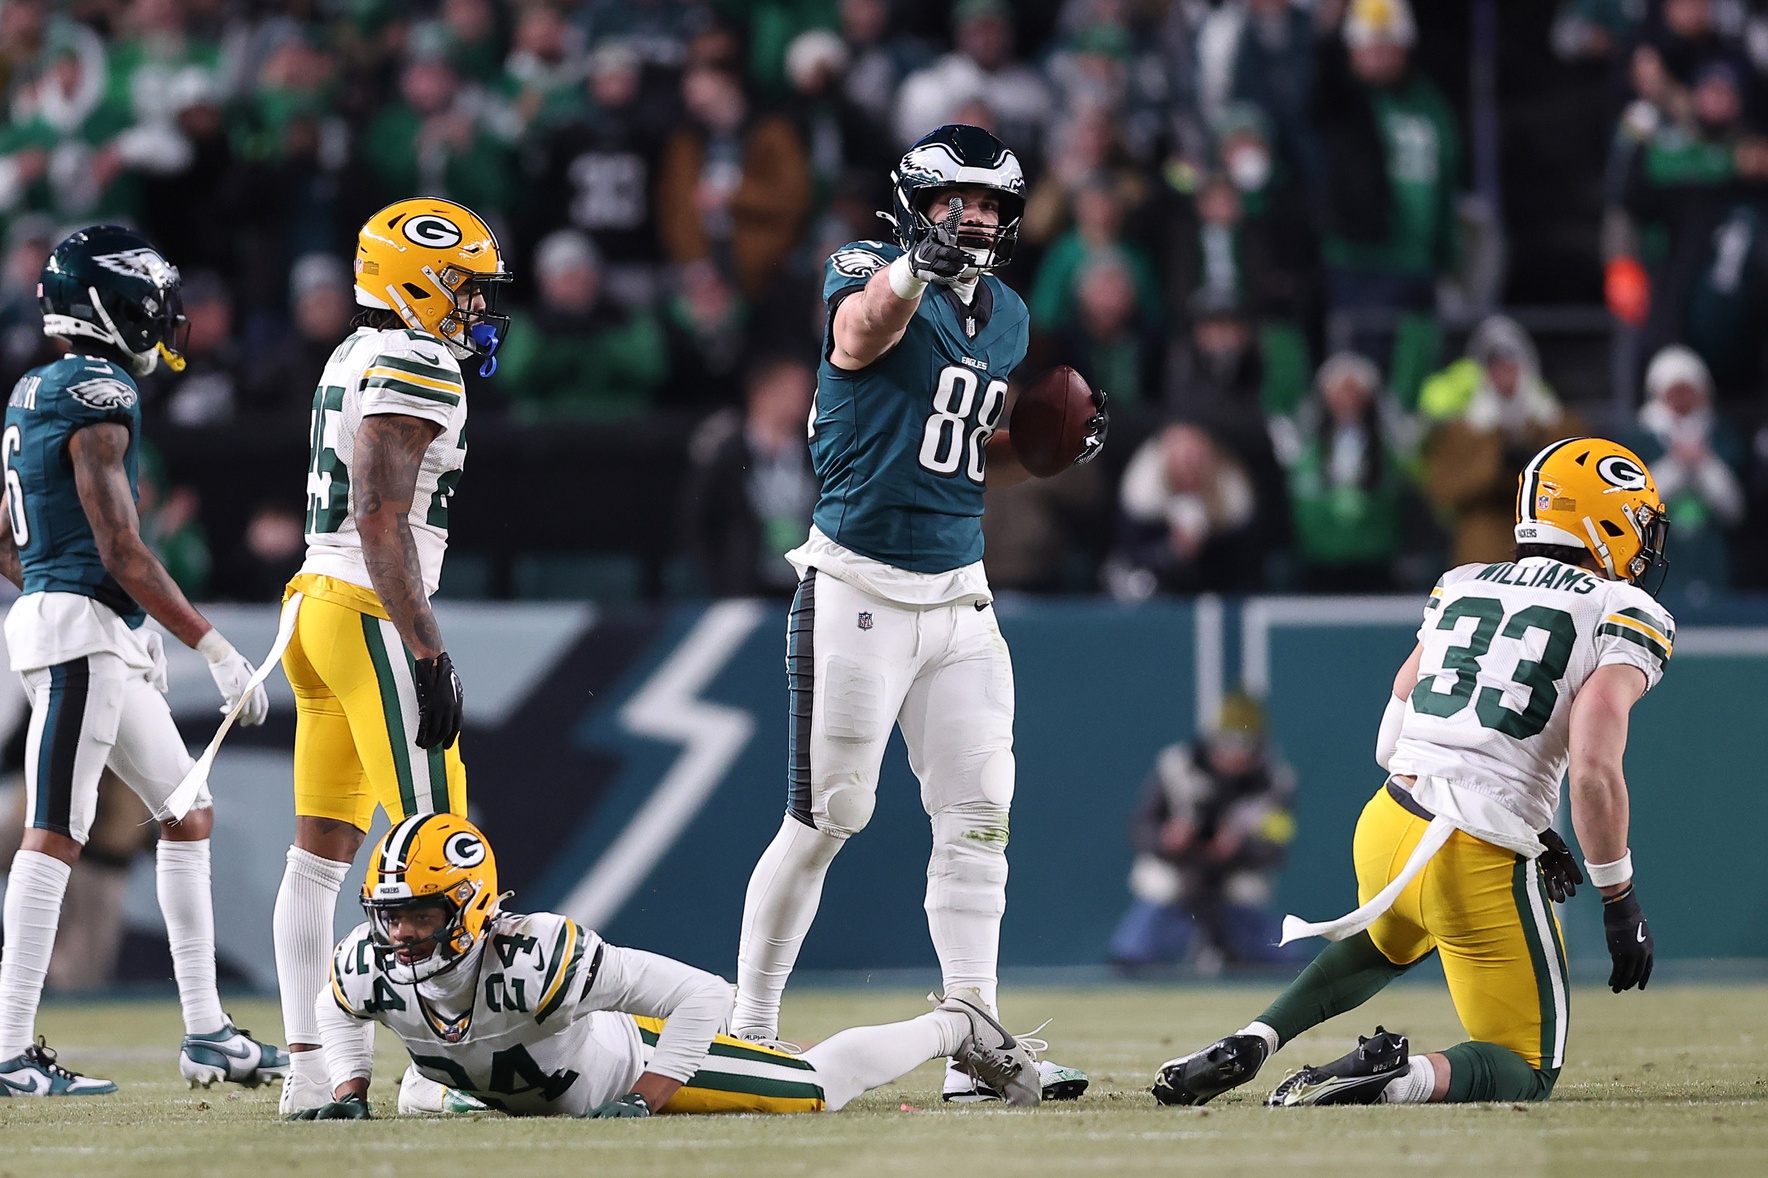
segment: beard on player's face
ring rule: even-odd
[[[942,223],[948,214],[950,200],[955,197],[964,202],[960,220],[960,244],[987,246],[991,237],[986,234],[964,234],[963,229],[970,226],[990,228],[1001,225],[1001,206],[998,194],[985,187],[973,185],[952,185],[929,189],[923,198],[921,212],[931,223]]]

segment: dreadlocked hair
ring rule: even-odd
[[[351,326],[379,330],[399,330],[407,326],[397,313],[389,309],[368,307],[360,310],[351,321]]]
[[[1590,563],[1590,555],[1586,549],[1564,545],[1537,543],[1519,543],[1515,545],[1514,559],[1518,561],[1533,557],[1552,559],[1572,566],[1588,568]]]

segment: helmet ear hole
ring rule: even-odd
[[[409,296],[415,300],[425,300],[431,297],[431,293],[413,283],[407,282],[402,284],[402,288]]]
[[[1611,537],[1618,538],[1622,537],[1626,534],[1618,525],[1607,519],[1600,520],[1600,525],[1604,531]]]

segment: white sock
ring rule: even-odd
[[[1275,1055],[1280,1046],[1278,1033],[1268,1025],[1256,1020],[1235,1034],[1242,1035],[1255,1035],[1265,1040],[1269,1050],[1269,1054]]]
[[[314,999],[327,983],[331,955],[336,945],[333,927],[336,898],[350,865],[328,860],[291,845],[274,909],[273,926],[276,961],[286,1043],[319,1045],[320,1039],[314,1012]],[[314,1057],[315,1079],[324,1080],[323,1052],[293,1052],[297,1074],[301,1074],[300,1056],[309,1054]]]
[[[737,971],[737,993],[731,1024],[735,1035],[751,1038],[777,1038],[782,995],[806,935],[815,918],[827,869],[844,841],[815,829],[788,815],[755,867],[746,892]]]
[[[13,860],[4,902],[4,951],[0,958],[0,1059],[12,1059],[34,1042],[34,1020],[53,947],[70,871],[69,865],[40,852],[20,848]]]
[[[227,1021],[216,990],[215,936],[210,874],[211,850],[210,840],[175,841],[162,838],[156,846],[156,878],[158,902],[167,926],[170,950],[179,991],[186,1035],[207,1034],[220,1031]]]
[[[1436,1086],[1436,1076],[1434,1064],[1426,1055],[1411,1057],[1407,1072],[1391,1081],[1383,1091],[1381,1101],[1385,1103],[1428,1103]]]
[[[976,990],[989,1014],[997,1016],[999,928],[1004,911],[1007,876],[1004,835],[1005,813],[995,808],[955,806],[935,814],[932,819],[933,847],[924,904],[931,936],[942,970],[943,993],[964,989]]]
[[[806,1051],[803,1057],[816,1068],[819,1083],[823,1086],[827,1111],[837,1111],[862,1093],[896,1080],[928,1060],[952,1055],[970,1031],[969,1019],[956,1011],[935,1011],[908,1021],[844,1030]]]

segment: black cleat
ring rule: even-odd
[[[1407,1038],[1378,1026],[1373,1037],[1359,1037],[1359,1046],[1348,1054],[1324,1066],[1309,1066],[1286,1078],[1273,1092],[1268,1102],[1271,1107],[1290,1107],[1315,1105],[1370,1104],[1379,1102],[1388,1085],[1407,1070],[1409,1063]]]
[[[1241,1034],[1227,1037],[1201,1050],[1162,1065],[1153,1084],[1152,1093],[1159,1104],[1173,1106],[1203,1105],[1218,1096],[1253,1079],[1270,1054],[1268,1044],[1261,1036]]]

